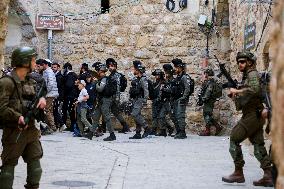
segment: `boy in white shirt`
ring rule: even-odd
[[[75,103],[77,104],[77,123],[80,131],[80,135],[79,136],[84,134],[84,127],[87,128],[91,128],[92,125],[89,122],[86,117],[88,109],[89,108],[87,104],[87,99],[88,101],[89,97],[87,90],[85,89],[86,83],[84,80],[80,80],[78,83],[78,87],[80,91],[80,93],[78,99]]]

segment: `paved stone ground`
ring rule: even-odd
[[[229,142],[228,137],[200,137],[195,135],[191,135],[185,140],[175,140],[170,137],[155,137],[139,140],[130,140],[127,138],[133,134],[117,134],[117,140],[114,142],[104,142],[101,137],[92,141],[85,139],[72,137],[71,133],[68,132],[64,133],[58,133],[48,136],[43,136],[41,139],[44,151],[44,156],[42,160],[43,174],[41,182],[41,189],[66,189],[70,188],[91,189],[192,189],[253,189],[262,187],[253,187],[252,182],[262,176],[262,172],[257,161],[251,154],[247,146],[243,146],[246,164],[244,170],[246,179],[246,183],[242,184],[226,184],[221,181],[221,177],[230,173],[233,169],[233,164],[228,151],[228,146]],[[24,162],[20,160],[15,173],[14,189],[22,189],[25,182],[26,172],[26,168]]]

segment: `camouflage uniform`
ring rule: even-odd
[[[120,108],[120,80],[121,74],[120,74],[116,71],[115,71],[111,73],[109,77],[115,80],[117,84],[117,90],[116,94],[112,97],[112,100],[111,111],[113,114],[121,124],[123,127],[122,131],[128,131],[128,126],[125,120],[122,115],[119,106]]]
[[[259,74],[255,69],[251,69],[244,73],[244,79],[242,82],[245,87],[243,94],[236,98],[236,106],[238,110],[242,110],[243,115],[241,119],[233,129],[230,136],[230,152],[233,159],[236,167],[243,167],[245,162],[244,162],[241,148],[240,143],[244,141],[247,137],[251,141],[254,146],[254,152],[255,156],[261,164],[261,168],[265,169],[266,168],[271,167],[271,162],[269,157],[264,146],[263,127],[265,120],[261,116],[261,112],[263,108],[260,91]]]
[[[30,121],[27,129],[20,132],[18,128],[18,121],[20,116],[25,115],[27,104],[31,102],[36,93],[36,83],[34,80],[26,78],[24,81],[20,81],[14,70],[11,74],[12,79],[7,77],[0,79],[0,116],[1,124],[4,128],[3,129],[2,143],[3,147],[2,156],[1,154],[2,164],[0,178],[0,189],[11,189],[13,184],[14,174],[14,169],[18,162],[18,159],[22,156],[27,165],[27,183],[24,187],[31,189],[39,188],[39,183],[42,171],[39,160],[43,157],[43,153],[41,144],[39,140],[40,136],[40,131],[35,126],[35,121],[33,117]]]

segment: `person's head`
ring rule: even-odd
[[[96,68],[96,70],[98,74],[99,78],[105,77],[106,75],[107,69],[106,65],[101,63],[102,64],[98,64]]]
[[[63,65],[63,69],[67,71],[70,70],[72,70],[72,65],[68,62]]]
[[[87,74],[86,77],[86,81],[87,83],[91,83],[93,80],[93,76],[91,74]]]
[[[155,76],[155,79],[158,80],[163,80],[164,78],[164,72],[160,69],[155,69],[152,73],[153,76]]]
[[[238,66],[239,70],[242,72],[244,72],[251,68],[254,68],[256,66],[256,62],[257,58],[255,57],[253,53],[246,51],[242,52],[238,52],[237,55],[236,59]]]
[[[83,80],[79,80],[77,84],[78,85],[78,89],[81,90],[84,88],[85,88],[86,84],[87,83]]]
[[[166,78],[170,78],[173,77],[174,71],[174,69],[171,64],[164,64],[163,67],[163,69],[165,73]]]
[[[15,49],[12,54],[11,59],[11,67],[18,69],[21,68],[21,69],[26,71],[27,73],[31,72],[35,69],[36,63],[36,58],[37,54],[35,50],[33,48],[29,47],[22,47]]]
[[[81,66],[80,72],[82,73],[88,71],[88,64],[87,63],[83,63]]]
[[[144,72],[145,74],[145,67],[143,66],[141,61],[135,60],[134,62],[133,60],[133,65],[134,71],[133,69],[133,74],[137,76],[141,76]]]
[[[58,73],[56,72],[60,71],[60,64],[56,62],[53,62],[51,66],[52,69],[54,73]]]
[[[116,70],[117,68],[117,62],[112,58],[108,58],[106,61],[106,65],[110,72],[112,72]]]
[[[36,62],[38,68],[40,72],[44,71],[45,70],[49,67],[50,67],[51,63],[52,64],[50,60],[48,59],[38,59]]]
[[[204,72],[204,76],[206,80],[214,76],[214,72],[211,68],[207,68]]]
[[[182,62],[182,60],[177,58],[175,59],[173,59],[172,62],[173,64],[175,69],[173,70],[175,70],[175,74],[179,75],[180,74],[184,72],[185,70],[186,64]]]

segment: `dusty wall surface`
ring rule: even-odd
[[[272,138],[273,150],[275,162],[278,168],[279,174],[276,189],[284,189],[284,160],[283,162],[284,152],[284,120],[283,116],[284,106],[283,102],[284,96],[284,36],[284,2],[280,0],[278,2],[276,13],[274,16],[274,28],[272,44],[273,50],[273,76],[271,85],[272,95],[273,108],[272,121]]]
[[[2,68],[4,64],[4,55],[5,39],[7,34],[7,30],[8,10],[9,1],[11,0],[2,0],[0,3],[0,68]]]
[[[196,81],[196,89],[195,96],[192,96],[188,107],[188,124],[191,129],[196,128],[203,124],[203,120],[201,108],[196,106],[196,98],[201,79],[201,75],[203,71],[202,62],[204,57],[206,45],[206,37],[200,30],[197,24],[200,14],[205,14],[211,20],[211,11],[213,7],[213,0],[206,6],[202,0],[188,1],[188,7],[182,10],[174,9],[178,12],[174,13],[166,9],[165,0],[136,0],[110,1],[111,8],[109,14],[96,15],[100,8],[100,1],[86,0],[65,0],[59,1],[53,0],[45,1],[35,0],[31,1],[13,0],[11,7],[11,13],[16,12],[22,22],[16,26],[21,28],[22,34],[20,44],[24,45],[28,44],[37,48],[39,52],[40,57],[47,58],[47,30],[36,30],[34,25],[36,14],[59,14],[65,16],[65,31],[53,31],[53,55],[52,59],[62,63],[68,61],[74,65],[74,69],[77,71],[81,64],[85,62],[91,65],[96,61],[104,61],[107,57],[112,57],[116,59],[118,63],[118,68],[127,75],[131,70],[132,61],[139,58],[147,67],[148,76],[154,68],[161,68],[163,63],[169,63],[172,59],[176,57],[180,58],[187,63],[187,71]],[[210,54],[209,65],[217,70],[216,62],[212,55],[217,54],[220,60],[225,63],[229,62],[230,43],[229,16],[229,8],[228,1],[215,1],[215,6],[217,10],[216,26],[209,39],[209,46]],[[230,105],[226,100],[222,99],[216,105],[216,116],[224,126],[232,125],[232,113]],[[9,65],[9,57],[14,46],[6,45],[6,64]]]

